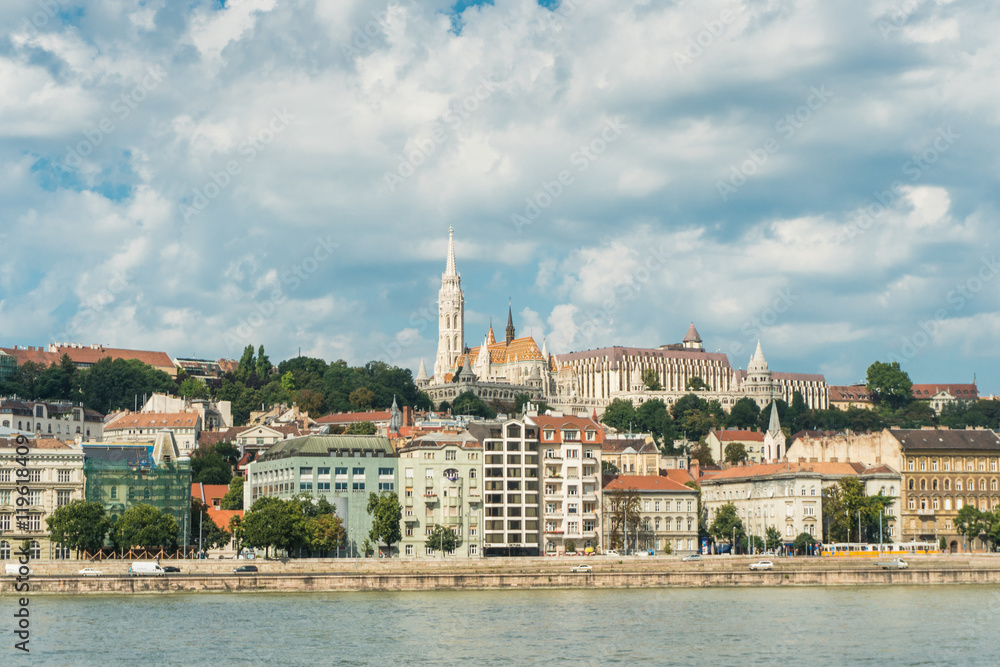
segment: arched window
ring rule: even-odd
[[[672,530],[672,518],[670,517],[666,517],[665,520],[665,531],[669,532],[670,531]]]
[[[950,490],[951,488],[951,484],[950,479],[945,479],[944,482],[944,489],[946,490]]]
[[[451,329],[451,320],[450,315],[446,314],[445,317],[445,328],[446,330]]]
[[[926,490],[927,486],[926,485],[926,481],[925,479],[921,479],[920,484],[920,490]]]
[[[914,481],[911,477],[908,482],[908,486],[909,490],[914,490]]]
[[[992,481],[991,479],[991,486],[990,490],[993,491],[997,491],[998,489],[998,483],[997,479],[993,479]]]
[[[938,490],[939,484],[938,486],[938,481],[939,480],[936,479],[932,480],[932,490]]]
[[[891,497],[895,497],[895,491],[894,486],[890,486],[889,491],[889,496]]]
[[[984,479],[980,479],[979,482],[979,490],[981,491],[985,491],[986,489],[986,480]]]
[[[70,548],[57,543],[54,547],[53,555],[54,559],[66,560],[71,558],[71,552]]]
[[[961,479],[956,479],[955,484],[955,488],[958,492],[963,490],[963,484]]]
[[[693,529],[693,518],[688,518],[687,523],[687,527],[688,531],[692,531]]]
[[[0,560],[6,560],[10,559],[11,553],[10,543],[5,540],[0,542]]]
[[[944,510],[951,510],[952,508],[952,502],[950,498],[945,498],[944,501]]]

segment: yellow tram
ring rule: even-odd
[[[855,558],[877,558],[885,556],[899,556],[921,554],[932,554],[939,553],[938,545],[933,542],[908,542],[905,543],[882,544],[880,549],[880,545],[863,543],[838,543],[821,545],[821,556],[840,558],[846,557]]]

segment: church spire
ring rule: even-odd
[[[515,330],[514,325],[512,319],[512,312],[510,298],[509,300],[508,317],[508,321],[506,329],[506,344],[509,345],[515,338]]]
[[[777,433],[781,433],[779,418],[777,410],[776,403],[772,399],[770,418],[769,422],[768,433],[772,435],[772,437],[777,437]]]
[[[449,226],[449,239],[447,260],[445,276],[454,276],[458,275],[457,273],[455,259],[455,251],[453,233],[453,227]]]

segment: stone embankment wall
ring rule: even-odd
[[[959,558],[929,557],[910,559],[910,570],[881,570],[870,560],[775,559],[775,570],[757,572],[749,570],[747,558],[711,558],[699,563],[682,563],[675,559],[507,559],[472,561],[358,561],[332,560],[259,561],[260,574],[231,574],[235,562],[221,563],[200,561],[179,563],[183,573],[157,577],[123,577],[127,563],[104,564],[55,562],[33,564],[34,574],[30,580],[31,594],[214,592],[267,592],[400,591],[560,588],[583,588],[706,587],[1000,584],[1000,559],[993,557],[963,557]],[[75,572],[82,566],[96,567],[105,574],[100,577],[80,577]],[[0,578],[0,593],[13,595],[14,577]],[[571,572],[569,568],[584,562],[595,568],[589,573]]]

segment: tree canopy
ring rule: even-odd
[[[149,549],[160,548],[177,549],[180,528],[175,518],[148,504],[139,504],[126,509],[120,517],[113,524],[111,530],[111,540],[117,550],[122,551],[137,547]]]
[[[111,523],[101,503],[76,500],[55,510],[46,520],[50,533],[51,541],[76,551],[78,556],[83,551],[93,553],[102,548],[106,537],[111,528]]]
[[[869,366],[866,375],[866,386],[876,406],[886,406],[893,409],[901,408],[913,400],[912,383],[907,373],[901,369],[899,362],[888,363],[876,361]]]
[[[722,541],[728,542],[734,548],[739,541],[744,537],[745,533],[743,523],[734,504],[732,503],[726,503],[717,509],[712,523],[707,530],[717,542]],[[735,535],[736,543],[734,543],[734,537]]]
[[[442,552],[442,557],[448,552],[452,551],[459,546],[459,537],[450,529],[440,525],[436,525],[425,541],[425,547]]]
[[[395,492],[385,492],[378,494],[371,492],[369,496],[366,510],[372,518],[372,524],[368,537],[376,546],[380,541],[386,544],[391,554],[392,545],[399,542],[401,538],[400,523],[402,519],[402,507]]]

